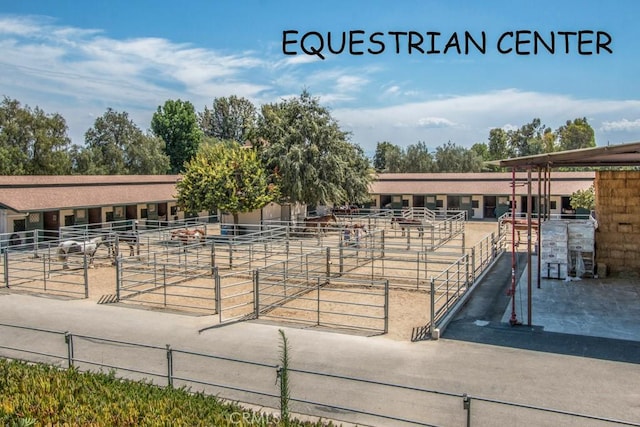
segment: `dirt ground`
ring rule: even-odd
[[[429,294],[423,290],[391,289],[389,297],[389,314],[388,333],[386,337],[396,340],[408,341],[411,337],[412,329],[427,323],[429,319]],[[101,298],[106,295],[116,295],[116,272],[114,267],[104,260],[88,270],[89,294],[89,299],[97,302]],[[467,222],[465,226],[465,244],[467,248],[473,246],[488,234],[493,232],[497,234],[498,226],[497,222]],[[345,307],[339,303],[323,302],[323,311],[328,313],[344,311]],[[316,319],[317,315],[307,308],[306,315],[310,318]],[[332,323],[330,314],[325,316],[324,322]],[[283,307],[282,310],[286,315],[286,311],[294,308]],[[360,322],[371,324],[371,320],[365,319]],[[376,320],[375,328],[379,328],[380,320]],[[359,310],[354,306],[350,306],[349,310]],[[300,316],[301,311],[298,310],[296,316]],[[178,296],[174,296],[174,300],[181,298]],[[308,304],[313,305],[312,300]]]

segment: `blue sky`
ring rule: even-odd
[[[537,117],[553,129],[572,119],[585,116],[596,131],[597,145],[640,141],[640,28],[635,21],[640,15],[639,1],[448,1],[237,1],[37,1],[20,2],[1,0],[0,9],[0,94],[65,117],[73,143],[82,144],[85,131],[109,108],[126,112],[144,130],[149,129],[152,113],[168,99],[190,100],[200,112],[217,97],[236,95],[245,97],[258,106],[300,94],[305,88],[330,110],[344,130],[351,132],[351,139],[371,154],[380,140],[404,146],[423,141],[432,149],[449,141],[465,147],[487,140],[490,128],[516,128]],[[555,54],[548,53],[541,45],[538,54],[516,55],[514,37],[506,36],[498,46],[499,37],[507,31],[538,31],[548,44],[555,33]],[[353,51],[363,55],[327,52],[327,35],[331,32],[334,42],[349,31],[363,31],[354,35]],[[309,31],[323,34],[325,59],[303,53],[300,41]],[[454,46],[444,53],[447,42],[455,32],[463,50],[465,31],[478,42],[485,35],[484,54],[471,45],[469,54],[458,54]],[[407,35],[398,36],[400,52],[396,53],[394,32],[415,32],[425,39],[409,52]],[[570,36],[567,54],[562,31],[593,31],[583,34],[583,55],[578,52],[577,36]],[[597,31],[612,38],[607,45],[613,52],[596,52]],[[522,51],[532,51],[532,35],[522,33]],[[441,53],[426,54],[432,45],[427,32],[439,32],[433,47]],[[317,48],[320,39],[308,35],[307,51]],[[297,55],[283,54],[284,31],[298,31],[287,36],[286,50]]]

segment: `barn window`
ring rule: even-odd
[[[29,216],[29,222],[33,224],[35,224],[39,223],[40,219],[40,214],[38,213],[30,213]]]
[[[479,208],[479,201],[477,200],[472,200],[472,208]]]

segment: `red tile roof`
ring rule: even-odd
[[[20,212],[54,210],[68,208],[108,206],[142,203],[150,203],[165,202],[175,200],[177,175],[122,175],[100,176],[77,176],[0,176],[0,205]]]
[[[397,195],[404,194],[449,194],[472,195],[478,194],[491,195],[508,195],[512,193],[511,185],[512,177],[510,172],[503,173],[444,173],[378,174],[377,179],[370,185],[370,193],[377,194]],[[551,172],[551,195],[570,195],[578,190],[585,189],[594,183],[595,172]],[[527,194],[527,173],[516,173],[516,194],[522,195]],[[537,195],[537,173],[532,173],[532,193]]]

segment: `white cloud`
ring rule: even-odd
[[[445,118],[439,117],[427,117],[425,118],[420,118],[417,123],[419,127],[426,128],[436,128],[451,127],[455,126],[455,123]]]
[[[622,119],[617,121],[607,121],[603,122],[600,128],[603,131],[636,131],[640,130],[640,119],[630,120],[626,119]]]

